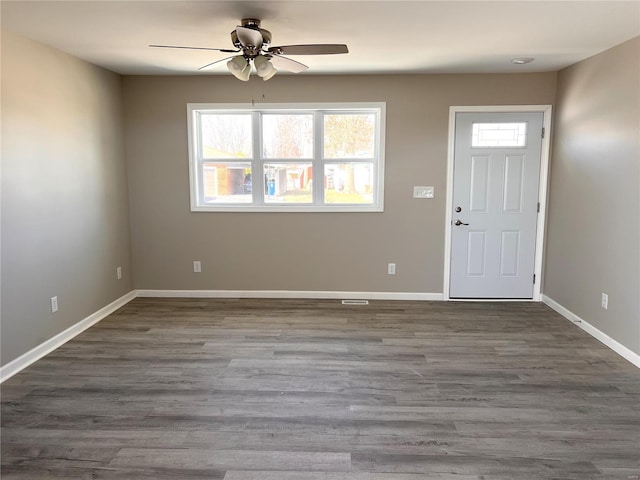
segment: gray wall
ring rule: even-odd
[[[632,40],[559,72],[555,132],[551,172],[550,201],[547,237],[544,293],[548,296],[636,353],[640,354],[640,36]],[[602,291],[609,295],[609,309],[604,311],[600,305]]]
[[[126,167],[124,160],[120,77],[45,46],[3,31],[1,52],[2,60],[1,120],[2,124],[1,265],[2,360],[3,365],[98,310],[132,289]],[[50,314],[50,297],[58,295],[59,312]],[[116,278],[116,268],[122,265],[124,277],[119,282]]]
[[[277,76],[265,83],[257,77],[244,84],[231,76],[154,77],[124,77],[126,153],[128,163],[135,287],[139,289],[208,289],[407,292],[439,293],[443,291],[445,192],[449,106],[453,105],[550,104],[555,100],[556,73],[503,75]],[[247,103],[252,102],[332,102],[387,101],[385,208],[384,213],[190,213],[189,198],[186,103],[192,102],[230,102]],[[413,185],[434,185],[437,196],[433,201],[412,199]],[[397,263],[397,276],[386,275],[387,262]],[[202,274],[192,273],[192,260],[202,260]]]

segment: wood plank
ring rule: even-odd
[[[640,371],[541,303],[373,302],[366,306],[345,306],[333,300],[197,299],[145,299],[139,297],[2,385],[1,476],[8,479],[64,479],[355,480],[553,480],[599,480],[640,476]]]

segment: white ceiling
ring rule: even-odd
[[[351,51],[348,55],[292,57],[310,66],[309,73],[464,73],[554,71],[640,35],[640,1],[339,1],[55,1],[2,1],[0,7],[2,29],[10,30],[121,74],[228,74],[223,62],[211,70],[197,73],[196,68],[229,55],[218,52],[154,49],[147,44],[164,44],[232,48],[229,34],[242,18],[259,18],[273,36],[272,45],[311,43],[346,43]],[[535,57],[535,62],[517,67],[509,62],[513,57]]]

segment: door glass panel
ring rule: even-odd
[[[473,123],[472,132],[472,147],[522,147],[526,146],[527,129],[527,123],[523,122],[513,122],[511,123]]]

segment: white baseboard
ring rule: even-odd
[[[117,299],[111,303],[37,346],[10,362],[0,368],[0,383],[2,383],[33,363],[59,347],[90,327],[106,317],[133,299],[137,296],[136,291],[134,290]]]
[[[304,299],[331,299],[342,300],[346,299],[367,300],[401,300],[442,301],[444,298],[442,293],[392,292],[357,292],[335,291],[299,291],[277,290],[162,290],[137,290],[137,297],[193,298],[253,298]]]
[[[584,320],[580,317],[552,299],[545,295],[542,295],[542,302],[576,325],[624,358],[639,368],[640,368],[640,355],[631,350],[610,337],[606,334]]]

